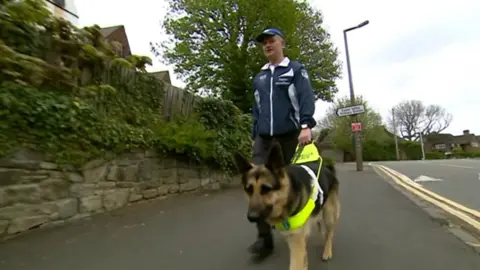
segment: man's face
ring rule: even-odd
[[[277,55],[283,51],[283,39],[279,36],[274,35],[276,36],[266,36],[263,41],[262,43],[263,51],[266,57],[269,58],[273,56]]]

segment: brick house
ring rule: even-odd
[[[65,19],[72,23],[73,25],[78,26],[79,26],[79,18],[78,14],[74,0],[45,0],[46,4],[46,8],[56,17]]]
[[[163,70],[165,71],[150,72],[149,74],[153,75],[154,76],[161,81],[162,81],[170,85],[171,85],[171,83],[170,74],[168,70]]]
[[[101,27],[100,31],[105,39],[108,41],[113,42],[117,42],[121,44],[121,47],[118,52],[120,56],[124,58],[130,56],[131,54],[131,50],[130,48],[128,39],[125,28],[123,25],[116,25],[118,26],[114,26],[102,28]]]
[[[455,149],[460,149],[466,152],[475,152],[480,151],[480,136],[477,136],[468,130],[464,130],[462,135],[455,136],[451,134],[445,133],[434,133],[427,135],[424,139],[424,143],[425,151],[428,152],[436,151],[439,152],[451,152]]]
[[[470,130],[463,130],[463,135],[455,136],[455,143],[456,147],[461,148],[463,151],[468,152],[475,152],[480,151],[480,142],[479,138],[480,136],[477,136],[469,131]]]

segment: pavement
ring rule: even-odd
[[[381,164],[402,174],[415,181],[415,179],[420,180],[417,183],[422,185],[423,187],[444,197],[461,204],[469,208],[480,211],[480,198],[479,194],[480,188],[480,160],[476,159],[453,159],[449,160],[440,160],[408,161],[376,162],[373,164]]]
[[[147,270],[153,269],[172,270],[239,270],[252,269],[273,270],[288,269],[288,248],[280,235],[276,236],[276,252],[261,264],[254,264],[245,249],[255,238],[255,227],[246,221],[246,204],[241,189],[233,189],[215,193],[177,196],[166,200],[157,200],[137,204],[106,214],[99,215],[61,227],[34,231],[0,244],[0,270],[130,270],[134,269]],[[375,173],[370,166],[365,166],[364,172],[354,172],[354,164],[337,166],[341,187],[342,214],[334,243],[334,258],[328,263],[321,262],[322,244],[318,244],[313,236],[309,244],[309,269],[344,270],[348,269],[363,270],[385,269],[394,270],[423,270],[427,269],[444,270],[480,270],[480,256],[470,247],[449,232],[423,210]]]

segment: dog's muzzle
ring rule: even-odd
[[[261,218],[261,216],[260,211],[256,210],[249,210],[247,213],[247,219],[251,222],[256,222],[260,220]]]
[[[270,214],[273,208],[272,206],[267,206],[267,207],[262,209],[254,208],[249,208],[247,214],[247,219],[251,222],[258,222],[259,220],[263,220],[269,217]]]

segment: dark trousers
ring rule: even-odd
[[[284,159],[286,164],[290,163],[295,153],[296,148],[298,143],[298,139],[299,131],[295,131],[284,135],[271,137],[269,136],[257,136],[254,143],[253,152],[253,160],[254,164],[264,164],[267,155],[273,140],[277,140],[280,144],[282,149]],[[269,249],[273,249],[273,238],[271,229],[270,225],[264,221],[260,221],[256,223],[258,232],[258,238],[264,241],[264,247]]]
[[[253,160],[254,164],[264,164],[267,154],[274,139],[279,142],[281,146],[285,163],[290,163],[295,153],[296,148],[298,144],[298,138],[299,132],[295,131],[284,135],[278,136],[256,136],[253,149]]]

